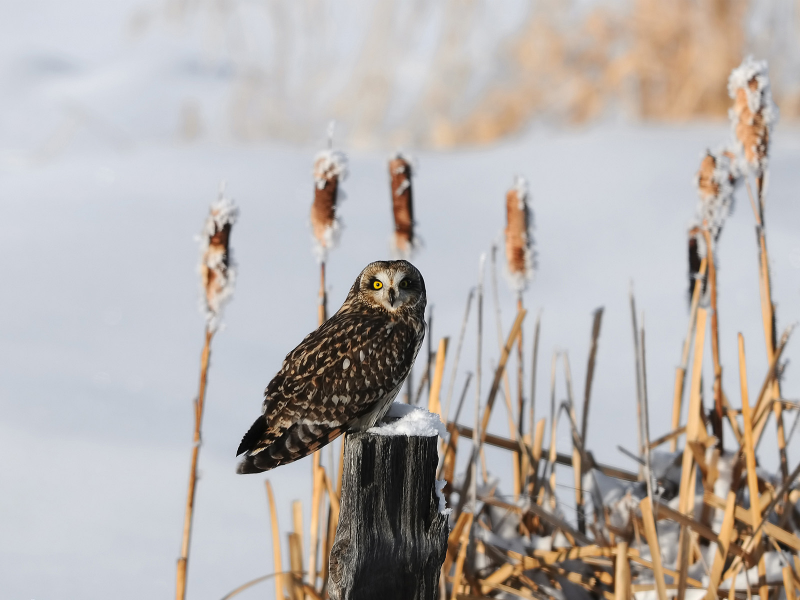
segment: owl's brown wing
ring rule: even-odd
[[[398,389],[408,374],[424,334],[422,327],[418,330],[405,320],[391,321],[386,316],[352,313],[337,313],[287,355],[280,371],[269,384],[265,392],[264,414],[258,418],[242,440],[236,455],[246,454],[237,471],[241,473],[261,472],[295,461],[312,453],[345,432],[352,423],[371,411]]]

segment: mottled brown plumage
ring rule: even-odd
[[[315,331],[310,334],[286,357],[280,370],[266,388],[263,412],[243,438],[236,455],[246,454],[238,468],[239,474],[265,471],[307,456],[348,430],[369,428],[382,418],[407,377],[424,337],[426,296],[424,281],[418,270],[408,261],[371,262],[358,276],[341,308]]]

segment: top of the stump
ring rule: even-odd
[[[379,426],[368,429],[368,433],[386,436],[400,436],[398,435],[429,437],[438,435],[444,437],[446,433],[446,429],[442,423],[438,414],[431,413],[423,408],[394,402],[390,408],[386,416],[389,421]]]

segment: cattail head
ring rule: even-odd
[[[533,277],[535,266],[535,257],[532,232],[533,224],[533,215],[529,205],[529,196],[527,183],[524,178],[516,176],[514,186],[506,193],[507,225],[505,231],[507,270],[513,290],[519,293],[525,290]]]
[[[735,102],[729,113],[731,120],[738,153],[745,167],[760,175],[764,172],[768,157],[770,133],[778,118],[778,110],[773,101],[768,73],[767,61],[756,61],[749,55],[739,67],[733,70],[728,81],[728,93]]]
[[[232,258],[229,244],[231,230],[238,217],[238,210],[232,199],[225,196],[224,185],[217,201],[212,203],[209,214],[199,238],[200,243],[201,259],[199,267],[202,290],[201,305],[206,318],[207,326],[210,331],[215,330],[220,324],[223,306],[232,297],[236,274],[235,264]]]
[[[316,244],[317,253],[320,260],[325,260],[327,253],[336,243],[340,229],[340,222],[337,216],[337,202],[340,198],[341,192],[338,184],[347,177],[347,156],[341,151],[329,149],[319,152],[315,158],[313,175],[315,184],[314,191],[314,199],[311,211],[311,225]]]
[[[398,152],[390,157],[389,164],[390,186],[392,198],[392,204],[395,228],[391,243],[392,253],[398,258],[410,258],[413,252],[419,245],[414,233],[414,215],[412,190],[413,162],[411,158]]]
[[[714,240],[718,237],[725,220],[731,209],[733,201],[733,194],[736,180],[730,152],[725,150],[718,151],[707,151],[701,162],[700,168],[695,178],[695,182],[700,200],[697,209],[697,216],[701,225],[710,231]]]

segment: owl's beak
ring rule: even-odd
[[[396,298],[396,291],[393,287],[388,290],[388,297],[390,305],[393,306]]]

